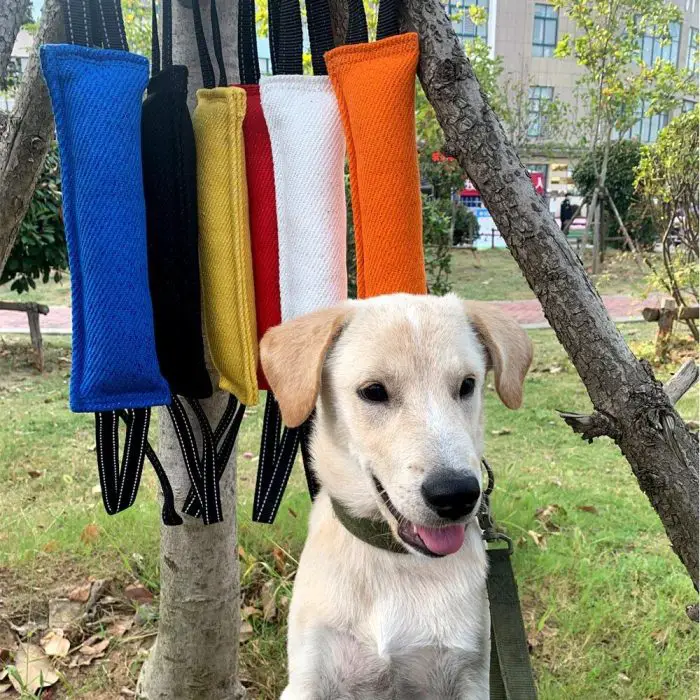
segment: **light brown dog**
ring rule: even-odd
[[[493,369],[496,392],[509,408],[520,407],[524,379],[532,358],[532,344],[517,323],[489,305],[446,297],[394,295],[347,303],[293,320],[268,331],[260,345],[263,367],[288,427],[299,426],[316,409],[311,447],[314,468],[322,487],[311,513],[308,536],[299,565],[290,611],[288,644],[289,682],[282,700],[487,700],[488,696],[489,630],[485,551],[476,517],[481,501],[481,462],[484,436],[482,403],[487,371]]]

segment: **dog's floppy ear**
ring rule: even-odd
[[[494,370],[496,391],[507,408],[516,409],[521,406],[524,379],[532,361],[533,352],[532,343],[527,335],[517,322],[490,304],[465,300],[464,305],[469,320],[479,336],[488,353],[490,367]]]
[[[314,409],[320,386],[323,363],[330,346],[341,330],[349,310],[347,306],[339,306],[307,314],[269,329],[261,340],[260,354],[263,371],[278,402],[284,424],[291,428],[300,426],[309,416]]]

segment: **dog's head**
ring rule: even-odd
[[[532,343],[517,323],[488,304],[460,301],[454,294],[444,297],[393,295],[357,301],[310,314],[268,330],[261,343],[262,366],[278,401],[286,426],[299,427],[317,406],[313,444],[314,464],[325,489],[358,517],[385,517],[396,537],[419,553],[440,556],[457,551],[463,543],[465,524],[477,513],[481,499],[481,460],[483,449],[483,393],[488,369],[493,369],[495,388],[504,404],[510,408],[520,407],[524,379],[532,358]]]

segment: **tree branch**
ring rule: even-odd
[[[22,24],[25,19],[29,5],[29,0],[4,0],[0,6],[0,80],[4,79],[12,52],[13,47]]]
[[[547,208],[536,193],[524,167],[485,98],[440,0],[406,0],[406,20],[419,33],[421,46],[420,80],[454,154],[482,197],[508,247],[542,305],[546,317],[575,366],[598,413],[607,416],[614,426],[613,438],[627,458],[642,488],[660,517],[673,546],[697,587],[698,575],[698,502],[697,437],[691,434],[648,367],[636,359],[608,315],[598,293]]]
[[[39,64],[38,47],[44,43],[58,43],[63,37],[62,17],[59,0],[46,0],[42,14],[40,27],[34,42],[34,46],[16,100],[16,104],[0,140],[0,241],[0,274],[10,253],[19,227],[31,200],[47,152],[53,137],[53,118],[49,97]]]

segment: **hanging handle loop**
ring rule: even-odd
[[[203,86],[207,88],[214,88],[216,84],[214,69],[208,49],[203,27],[199,0],[192,0],[193,17],[196,41],[199,55]],[[227,86],[227,78],[225,69],[218,16],[215,0],[210,0],[210,7],[212,34],[213,47],[219,70],[219,87]]]
[[[257,49],[255,13],[255,0],[240,0],[238,14],[238,53],[240,77],[241,84],[258,84],[260,79],[260,70]]]

